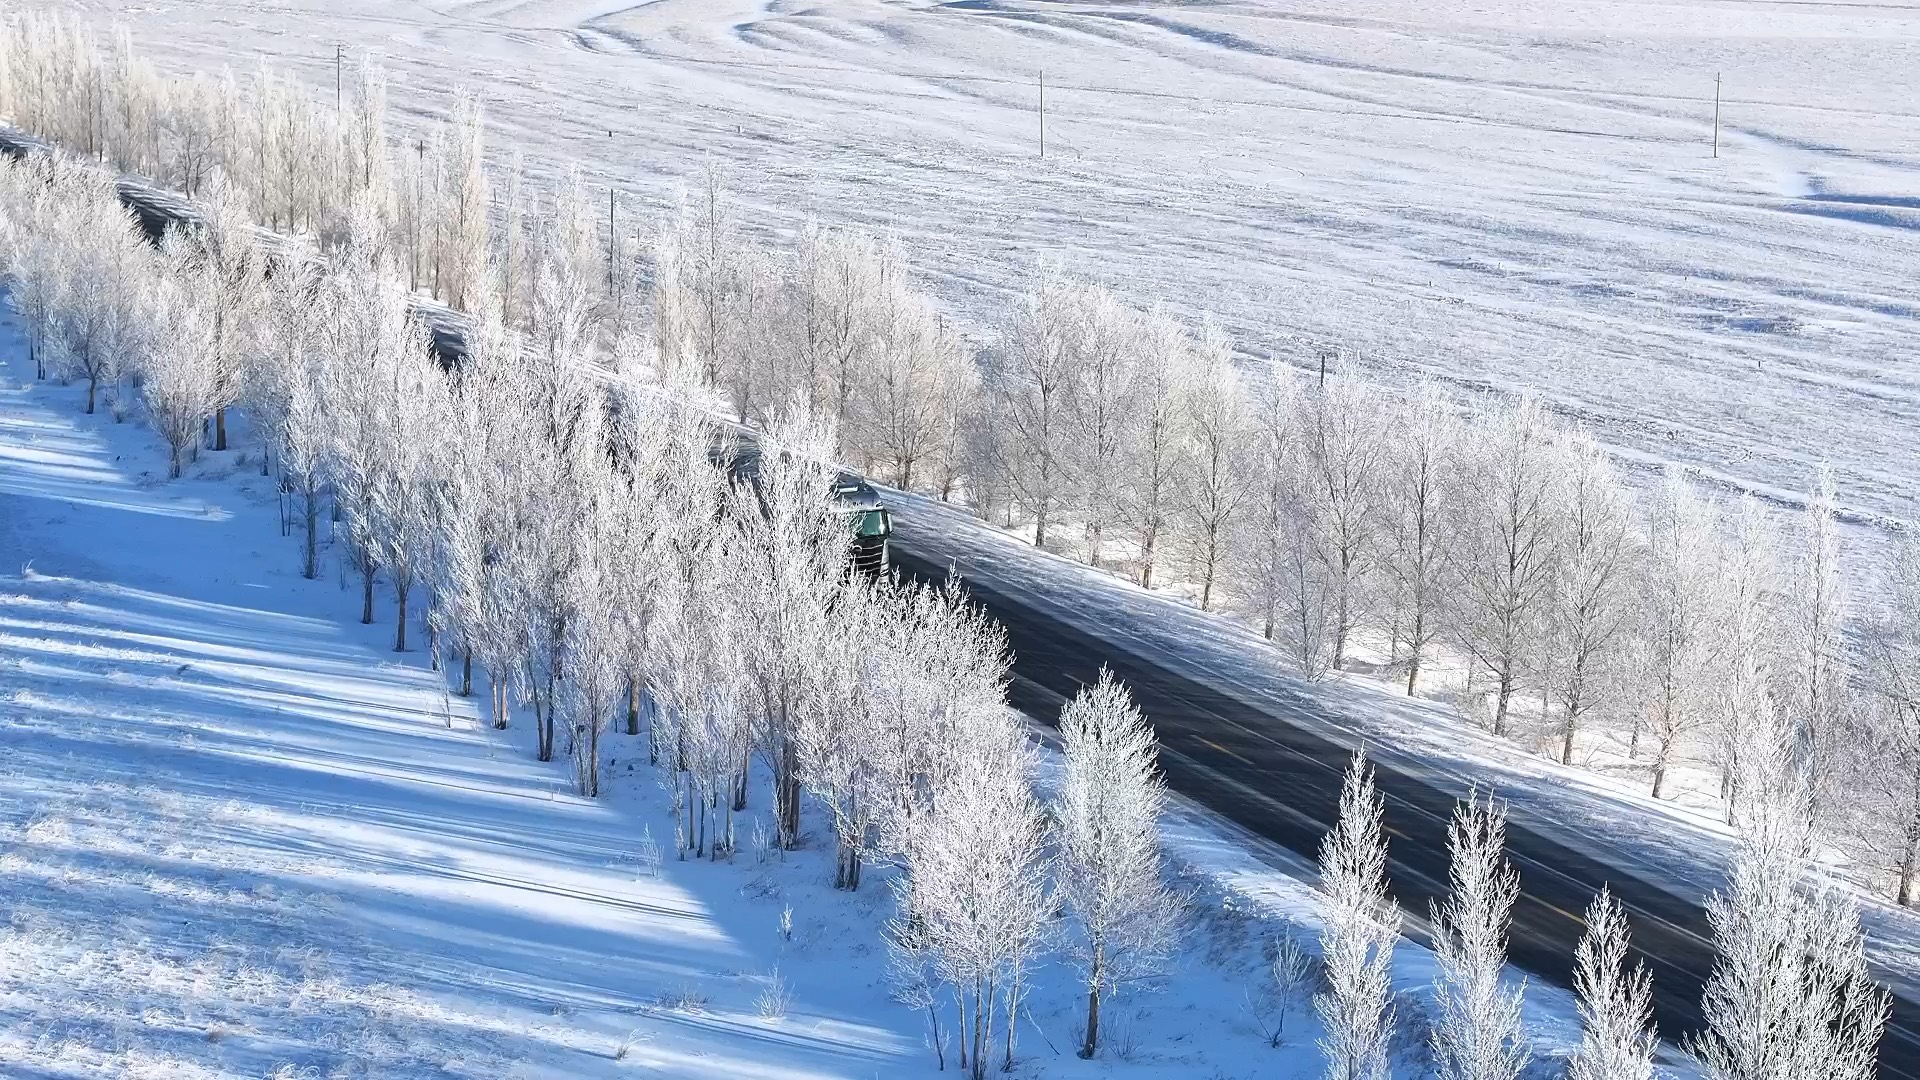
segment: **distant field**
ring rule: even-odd
[[[811,216],[896,232],[955,312],[987,330],[997,303],[1036,257],[1056,257],[1137,297],[1219,317],[1251,354],[1308,363],[1324,341],[1389,379],[1430,373],[1470,391],[1533,392],[1646,463],[1682,460],[1731,485],[1791,500],[1823,457],[1839,468],[1843,503],[1867,515],[1911,517],[1907,493],[1920,473],[1920,323],[1920,5],[1736,0],[1520,2],[1297,0],[1099,2],[786,0],[452,2],[95,0],[92,11],[132,22],[150,53],[183,68],[271,59],[331,91],[335,42],[388,54],[402,112],[433,114],[456,85],[481,90],[498,133],[537,161],[580,160],[619,187],[634,218],[666,207],[678,180],[713,160],[727,168],[751,224],[781,234]],[[1719,158],[1712,157],[1715,73],[1723,75]],[[1039,158],[1039,82],[1045,72],[1047,158]]]

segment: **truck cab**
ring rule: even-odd
[[[885,573],[888,568],[888,546],[892,530],[890,514],[871,485],[856,474],[842,472],[837,479],[834,492],[836,507],[853,521],[851,563],[857,570],[877,576]]]

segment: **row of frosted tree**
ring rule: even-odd
[[[1587,563],[1669,566],[1672,606],[1710,612],[1649,635],[1623,596],[1588,605],[1677,653],[1712,657],[1665,682],[1678,700],[1712,678],[1711,713],[1745,844],[1712,917],[1721,952],[1696,1053],[1723,1080],[1869,1076],[1885,1003],[1868,979],[1850,902],[1816,885],[1810,829],[1834,746],[1843,650],[1805,641],[1838,633],[1831,507],[1812,512],[1805,576],[1828,600],[1798,601],[1762,514],[1745,504],[1723,528],[1713,503],[1674,479],[1640,540],[1603,455],[1526,407],[1463,420],[1430,390],[1405,403],[1357,382],[1244,384],[1217,336],[1127,309],[1106,292],[1043,274],[983,364],[904,279],[896,253],[861,239],[816,232],[796,255],[756,252],[731,240],[717,184],[694,197],[652,253],[599,246],[577,177],[539,214],[514,213],[477,264],[423,257],[403,205],[376,184],[350,184],[323,237],[325,262],[280,245],[271,259],[251,223],[273,215],[229,177],[226,159],[195,178],[204,221],[148,248],[99,167],[47,157],[0,172],[0,260],[42,372],[82,382],[120,418],[141,414],[167,443],[175,476],[201,447],[224,447],[227,410],[238,406],[281,485],[303,572],[316,577],[329,549],[361,580],[363,622],[383,581],[394,599],[396,649],[415,626],[463,694],[484,687],[494,724],[530,710],[538,756],[567,758],[583,794],[600,793],[602,742],[614,730],[641,741],[671,802],[681,857],[731,855],[737,813],[764,797],[781,851],[799,843],[805,806],[832,826],[838,886],[854,890],[877,858],[899,902],[888,932],[896,993],[928,1018],[930,1042],[976,1075],[1013,1057],[1015,1022],[1034,960],[1058,949],[1085,975],[1084,1055],[1098,1052],[1102,1000],[1165,973],[1182,913],[1161,866],[1153,735],[1120,687],[1105,679],[1065,709],[1063,777],[1047,799],[1035,795],[1030,745],[1004,705],[1007,662],[1002,634],[958,593],[851,575],[831,460],[856,460],[987,502],[992,460],[1028,467],[1035,412],[969,428],[970,396],[1022,356],[1072,355],[1058,488],[1006,464],[1005,495],[1037,519],[1086,529],[1094,554],[1126,542],[1131,514],[1088,509],[1094,487],[1131,499],[1154,400],[1115,392],[1127,408],[1092,426],[1085,386],[1113,356],[1133,356],[1127,384],[1165,377],[1173,477],[1192,483],[1197,461],[1252,479],[1211,518],[1170,503],[1166,548],[1244,567],[1246,538],[1228,515],[1245,502],[1281,525],[1253,532],[1283,566],[1267,608],[1271,635],[1330,668],[1381,601],[1358,567],[1389,559],[1327,541],[1366,533],[1349,446],[1371,446],[1403,475],[1423,473],[1376,431],[1387,415],[1405,440],[1432,446],[1412,535],[1433,550],[1431,574],[1406,588],[1467,592],[1476,559],[1507,566],[1508,606],[1477,599],[1488,671],[1510,664],[1517,694],[1545,636],[1582,678],[1582,618],[1511,612],[1512,581],[1530,553],[1552,551],[1548,611],[1570,606],[1568,580],[1613,580]],[[1323,930],[1309,988],[1332,1078],[1384,1077],[1396,1027],[1390,961],[1401,923],[1387,891],[1381,804],[1358,761],[1322,856]],[[1433,915],[1442,977],[1430,1047],[1445,1076],[1508,1080],[1527,1064],[1517,991],[1501,976],[1516,879],[1502,857],[1504,813],[1494,800],[1471,799],[1455,820],[1453,893]],[[1625,920],[1606,896],[1592,910],[1578,978],[1588,1035],[1574,1066],[1581,1080],[1639,1080],[1652,1074],[1648,981],[1628,970]],[[933,403],[931,443],[871,434],[889,414],[879,354],[954,372],[939,394],[905,378],[902,398]],[[749,471],[738,470],[687,397],[709,388],[773,431]],[[429,287],[475,314],[463,362],[443,370],[411,305]],[[1393,646],[1417,655],[1460,600],[1388,618]],[[1916,636],[1881,632],[1861,657],[1873,671],[1900,672]],[[1920,610],[1920,560],[1902,559],[1890,612]],[[880,308],[897,338],[882,348],[845,316]],[[722,252],[746,252],[760,286],[713,272]],[[17,21],[8,40],[9,79],[24,69]],[[82,33],[52,21],[39,29],[70,46]],[[478,171],[477,112],[462,119]],[[1492,514],[1471,539],[1436,539]],[[785,358],[745,376],[747,357]]]

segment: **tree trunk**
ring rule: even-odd
[[[1408,642],[1410,651],[1406,692],[1409,697],[1415,696],[1418,675],[1420,667],[1424,629],[1424,614],[1416,614],[1412,632]]]
[[[640,691],[638,679],[630,679],[629,684],[627,719],[627,735],[632,736],[640,735]]]
[[[776,766],[776,814],[778,822],[777,832],[782,850],[793,850],[797,842],[801,805],[801,789],[797,774],[798,765],[793,748],[789,745],[782,747]]]
[[[396,585],[397,616],[396,623],[396,634],[393,652],[405,652],[407,648],[406,637],[409,589]]]
[[[1504,670],[1500,673],[1497,689],[1496,710],[1493,722],[1492,733],[1498,737],[1504,737],[1511,699],[1514,690],[1513,679],[1510,670]]]
[[[1657,801],[1661,798],[1667,770],[1666,755],[1664,747],[1656,758],[1653,770],[1651,797]]]
[[[954,994],[959,1015],[956,1030],[957,1065],[960,1070],[969,1071],[970,1056],[968,1014],[967,1006],[968,998],[962,989],[956,986]]]
[[[472,692],[473,657],[471,645],[463,649],[462,675],[459,696],[470,697]]]
[[[304,493],[305,539],[303,565],[303,577],[311,581],[317,577],[317,530],[318,518],[317,493],[310,481]]]
[[[590,724],[588,734],[587,793],[589,797],[597,798],[599,794],[598,759],[598,747],[600,726],[597,720]]]
[[[536,717],[538,728],[538,760],[544,762],[552,761],[553,755],[555,719],[553,714],[554,710],[553,675],[549,670],[544,691],[536,694]]]
[[[508,689],[500,673],[489,672],[491,703],[493,726],[497,731],[508,728],[509,716],[507,705],[508,699]]]
[[[944,1072],[945,1061],[944,1054],[944,1043],[938,1019],[938,1011],[930,998],[927,1005],[931,1034],[931,1040],[936,1053],[938,1071]]]
[[[1083,1045],[1078,1056],[1084,1059],[1091,1059],[1097,1051],[1098,1045],[1101,998],[1097,982],[1088,989],[1086,1031]]]
[[[215,444],[212,448],[216,451],[225,451],[228,447],[226,421],[226,409],[223,407],[216,410],[215,417]]]
[[[370,563],[363,567],[363,610],[361,620],[362,625],[371,625],[374,621],[374,586],[375,570]]]
[[[95,413],[95,407],[97,384],[97,377],[89,374],[87,400],[85,413],[91,415]]]
[[[1914,898],[1914,889],[1916,869],[1920,867],[1920,834],[1910,834],[1903,858],[1897,870],[1898,876],[1896,903],[1902,907],[1911,906]]]
[[[182,474],[182,455],[180,446],[172,446],[170,450],[170,466],[169,479],[179,479]]]

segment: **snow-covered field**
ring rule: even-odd
[[[1318,364],[1299,334],[1343,347],[1340,360],[1397,378],[1431,373],[1470,391],[1530,391],[1593,426],[1632,460],[1682,460],[1737,486],[1791,499],[1823,458],[1838,466],[1842,504],[1867,515],[1905,516],[1920,447],[1908,434],[1920,406],[1912,280],[1920,263],[1920,10],[1899,3],[1748,0],[1491,0],[818,0],[476,0],[430,4],[407,0],[87,0],[85,8],[130,22],[148,53],[181,69],[271,61],[330,91],[336,42],[388,55],[400,111],[435,115],[456,86],[481,90],[493,129],[537,163],[576,160],[622,193],[623,218],[658,213],[682,178],[718,162],[758,228],[783,234],[811,216],[895,232],[954,310],[985,332],[1000,301],[1036,257],[1056,257],[1137,297],[1219,317],[1250,354]],[[1723,77],[1719,157],[1712,149],[1716,73]],[[1045,75],[1047,158],[1039,157],[1039,82]]]
[[[888,1000],[880,925],[893,909],[880,871],[855,895],[834,892],[824,843],[779,861],[745,850],[729,864],[672,860],[669,809],[634,741],[615,735],[606,748],[610,795],[597,801],[572,796],[566,765],[534,762],[528,723],[495,733],[415,653],[392,654],[388,625],[356,625],[358,591],[337,579],[301,580],[295,543],[279,534],[274,489],[239,452],[206,457],[183,481],[164,482],[165,450],[144,426],[80,414],[84,388],[34,381],[15,327],[0,321],[0,911],[0,1075],[42,1077],[906,1077],[937,1074],[917,1015]],[[1071,1054],[1082,1001],[1060,963],[1041,968],[1022,1012],[1022,1076],[1246,1079],[1316,1072],[1315,1022],[1296,1010],[1282,1048],[1267,1046],[1252,1016],[1262,949],[1280,934],[1309,943],[1318,925],[1310,867],[1181,802],[1163,830],[1194,920],[1163,990],[1110,1003],[1108,1052],[1088,1063]],[[1428,1010],[1435,966],[1425,950],[1403,942],[1394,974],[1404,1019],[1400,1080],[1423,1077],[1420,1017]],[[1542,1056],[1563,1055],[1579,1037],[1566,994],[1537,986],[1529,993],[1528,1030]],[[780,1011],[762,1005],[777,973],[792,998]]]

